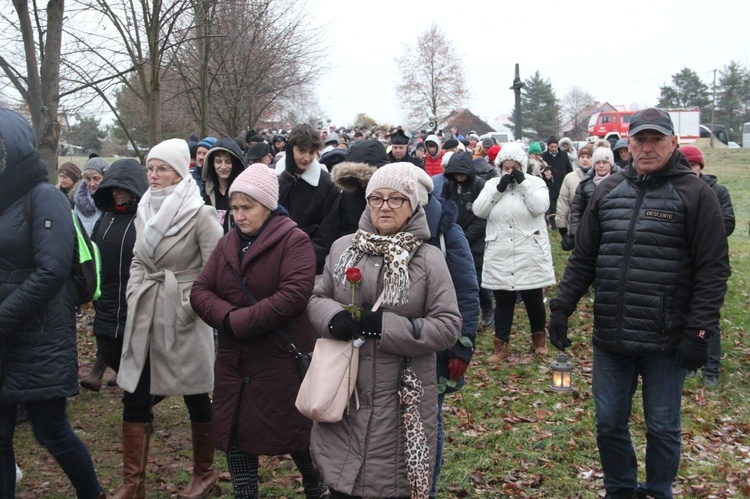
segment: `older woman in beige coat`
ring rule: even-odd
[[[360,405],[354,408],[337,423],[314,423],[311,441],[313,458],[333,498],[356,496],[386,498],[411,496],[405,453],[405,439],[398,393],[402,364],[409,363],[425,389],[419,411],[429,449],[429,476],[420,485],[427,494],[435,454],[437,411],[437,399],[435,353],[452,347],[460,336],[461,320],[454,290],[444,257],[439,249],[423,242],[431,237],[425,213],[418,203],[417,183],[410,163],[395,163],[381,168],[373,174],[366,191],[369,208],[363,213],[358,231],[335,242],[327,259],[322,281],[317,285],[308,306],[308,314],[314,327],[325,336],[344,341],[362,337],[365,341],[359,350],[359,369],[356,384]],[[341,306],[352,302],[352,293],[345,280],[346,269],[357,267],[361,274],[360,286],[354,294],[355,302],[361,309],[361,319],[357,323]]]
[[[137,234],[127,291],[128,314],[124,336],[118,383],[123,389],[123,441],[124,483],[115,498],[145,497],[145,477],[149,437],[153,420],[152,404],[170,395],[182,395],[190,414],[193,446],[193,480],[177,497],[194,498],[220,493],[213,464],[214,448],[211,423],[211,402],[208,394],[213,388],[214,342],[211,328],[198,318],[190,304],[191,288],[223,233],[214,208],[204,204],[194,180],[189,173],[190,154],[187,143],[180,139],[170,139],[152,147],[147,159],[149,189],[139,202],[136,223]]]

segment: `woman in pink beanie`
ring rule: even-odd
[[[236,226],[222,238],[192,289],[191,302],[196,313],[205,321],[219,331],[213,404],[214,435],[217,447],[225,452],[235,497],[258,497],[258,456],[290,454],[301,473],[306,498],[322,498],[328,493],[312,463],[309,451],[311,423],[296,410],[295,401],[301,381],[297,359],[288,348],[290,342],[301,352],[311,352],[317,337],[306,315],[306,305],[313,289],[316,261],[311,239],[288,217],[286,210],[278,205],[279,187],[276,173],[265,164],[252,164],[236,178],[229,189],[229,208]]]

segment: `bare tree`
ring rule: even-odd
[[[417,40],[416,48],[404,47],[403,56],[394,59],[402,76],[402,82],[396,86],[399,99],[403,104],[407,114],[406,118],[412,126],[425,122],[429,116],[440,117],[460,107],[468,96],[464,78],[464,69],[461,59],[456,53],[455,48],[434,22]]]
[[[211,127],[233,136],[246,129],[254,127],[259,120],[277,121],[296,97],[302,95],[307,102],[317,72],[321,70],[320,64],[323,47],[315,28],[309,28],[305,3],[292,0],[256,0],[249,2],[238,0],[223,0],[208,6],[204,4],[196,5],[195,37],[191,43],[193,50],[178,50],[173,52],[172,62],[184,80],[189,105],[202,130]]]
[[[79,86],[92,88],[97,95],[105,101],[127,134],[127,127],[119,115],[113,98],[115,89],[123,84],[143,103],[148,131],[148,146],[152,145],[162,140],[162,80],[167,67],[165,56],[168,50],[184,43],[186,39],[185,16],[193,8],[189,0],[80,0],[80,12],[98,16],[97,24],[86,29],[86,24],[71,32],[79,48],[79,58],[65,62],[69,69],[77,76]],[[141,156],[137,143],[130,137],[137,154]],[[132,72],[136,78],[127,77]]]
[[[569,134],[570,138],[574,140],[585,140],[587,133],[588,121],[591,115],[591,110],[595,104],[595,98],[590,94],[574,86],[563,98],[561,104],[562,117],[565,124],[565,128],[564,132]]]
[[[0,67],[28,108],[37,142],[37,147],[42,157],[47,163],[50,174],[54,176],[57,166],[60,131],[61,127],[58,118],[61,50],[62,46],[62,30],[64,14],[64,0],[49,0],[45,11],[38,10],[35,2],[29,3],[25,0],[12,0],[17,17],[16,21],[2,15],[4,34],[11,37],[20,32],[23,57],[16,60],[10,60],[0,56]]]

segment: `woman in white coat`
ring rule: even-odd
[[[533,351],[538,358],[543,359],[547,354],[545,335],[546,313],[542,288],[556,283],[544,213],[549,209],[549,194],[545,182],[537,177],[525,174],[529,158],[519,143],[505,144],[494,161],[500,176],[488,180],[473,206],[474,213],[479,217],[487,219],[485,245],[484,264],[482,278],[483,286],[493,291],[496,302],[494,350],[487,362],[498,363],[509,356],[509,341],[517,295],[521,295],[529,317]]]
[[[214,207],[205,205],[194,179],[189,172],[190,154],[187,142],[180,139],[170,139],[156,145],[149,152],[146,165],[149,188],[138,204],[136,223],[136,238],[127,290],[127,317],[117,383],[123,388],[123,444],[124,482],[114,499],[145,498],[145,480],[149,436],[153,419],[152,405],[167,396],[182,394],[190,416],[193,445],[193,478],[187,488],[178,494],[178,498],[197,498],[219,493],[218,476],[213,467],[214,449],[209,392],[213,389],[214,344],[212,331],[191,308],[190,295],[193,284],[223,234]]]

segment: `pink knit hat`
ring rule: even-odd
[[[412,163],[404,162],[398,162],[385,165],[381,167],[374,173],[370,179],[366,189],[366,197],[370,196],[372,192],[378,189],[392,189],[402,194],[408,198],[413,212],[419,205],[419,198],[417,181],[412,170]]]
[[[247,167],[233,182],[229,190],[229,196],[237,192],[242,193],[254,199],[267,208],[272,211],[276,209],[278,205],[279,189],[278,180],[275,171],[264,164],[256,163]]]

